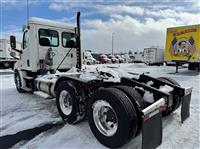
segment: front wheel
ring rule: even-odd
[[[120,90],[115,88],[108,88],[104,89],[98,89],[93,95],[89,101],[88,106],[88,119],[89,125],[95,137],[104,145],[110,148],[116,148],[121,146],[127,142],[131,137],[136,135],[138,126],[138,120],[135,108],[134,107],[128,96]]]
[[[22,83],[20,75],[18,71],[15,71],[14,79],[15,79],[16,88],[19,93],[24,93],[27,92],[23,89],[22,88]]]

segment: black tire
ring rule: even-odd
[[[20,75],[18,71],[15,71],[14,77],[16,88],[19,93],[25,93],[27,92],[23,89],[22,88],[22,84]]]
[[[193,63],[189,63],[188,66],[188,70],[195,70],[195,64]]]
[[[78,95],[76,87],[70,82],[64,81],[66,82],[61,82],[58,86],[58,87],[56,91],[56,103],[58,111],[61,117],[64,121],[69,123],[70,124],[74,124],[80,122],[85,116],[86,110],[83,108],[80,107],[83,105],[80,105],[80,97],[78,97]],[[60,93],[63,91],[67,91],[69,94],[71,98],[70,103],[72,106],[71,112],[68,114],[64,113],[61,107],[60,102]]]
[[[178,108],[179,108],[181,104],[181,100],[179,96],[178,95],[174,95],[173,100],[173,104],[171,108],[166,110],[167,111],[163,111],[162,115],[165,116],[169,115],[173,112]],[[180,84],[176,81],[170,78],[166,77],[159,77],[158,79],[164,82],[170,83],[175,85],[180,86]]]
[[[137,132],[138,126],[138,120],[136,111],[132,103],[126,95],[126,94],[121,91],[121,90],[114,88],[102,88],[104,89],[99,89],[93,94],[88,103],[88,119],[89,125],[94,135],[98,140],[101,143],[106,146],[110,148],[116,148],[121,146],[127,142],[131,136],[135,136]],[[97,101],[103,101],[101,100],[108,102],[114,110],[117,118],[118,126],[116,132],[111,136],[107,136],[100,132],[96,125],[94,120],[93,113],[94,106]]]
[[[200,63],[189,63],[188,66],[188,70],[197,70],[195,71],[200,72]]]
[[[134,106],[136,110],[138,118],[138,128],[135,136],[134,137],[138,135],[140,133],[142,124],[142,119],[141,110],[144,109],[145,105],[145,102],[139,93],[134,89],[128,86],[120,85],[118,86],[116,86],[114,87],[120,90],[126,94],[129,98]]]

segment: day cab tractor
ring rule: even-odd
[[[118,55],[114,56],[118,59],[119,63],[124,63],[124,58],[123,60],[122,56]]]
[[[119,63],[119,61],[114,55],[110,54],[108,57],[111,61],[113,63]]]
[[[162,77],[156,78],[143,74],[136,75],[131,72],[127,72],[123,76],[116,70],[109,68],[96,69],[93,71],[87,71],[87,69],[82,69],[81,54],[80,25],[80,11],[77,14],[77,26],[75,27],[61,23],[39,19],[30,19],[24,28],[23,47],[21,51],[16,48],[16,40],[14,36],[10,36],[11,45],[12,49],[19,52],[21,56],[15,65],[14,69],[15,73],[15,82],[18,92],[32,92],[46,98],[56,98],[57,109],[62,119],[70,124],[75,124],[87,118],[91,130],[100,143],[111,148],[120,147],[137,136],[142,132],[142,148],[155,148],[162,143],[162,116],[169,115],[181,106],[181,121],[184,122],[189,116],[189,110],[192,88],[183,88],[175,81],[169,78]]]
[[[100,54],[99,57],[100,64],[104,64],[111,63],[111,59],[108,58],[107,55],[103,54]]]

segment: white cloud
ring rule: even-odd
[[[104,6],[106,5],[99,5],[95,7],[97,8],[96,9],[101,12],[107,14],[119,14],[123,13],[137,15],[143,15],[144,13],[144,8],[136,6],[119,5],[109,6],[111,5]]]
[[[0,4],[4,7],[5,4],[7,8],[10,7],[15,7],[15,10],[17,8],[18,9],[22,7],[26,7],[27,5],[27,1],[30,7],[30,5],[36,5],[41,3],[43,1],[37,0],[27,0],[29,1],[25,0],[0,0]]]
[[[60,11],[67,10],[69,7],[65,5],[58,3],[52,3],[49,5],[49,9],[57,11]]]
[[[61,11],[65,11],[70,9],[68,8],[74,8],[89,7],[93,7],[94,5],[93,6],[94,1],[88,0],[73,0],[75,1],[69,0],[54,0],[50,3],[49,8],[50,10],[54,10],[59,12]]]
[[[1,0],[0,3],[9,4],[13,4],[17,2],[17,0]]]
[[[82,29],[82,44],[83,50],[88,49],[101,52],[106,52],[111,51],[111,42],[112,32],[114,32],[114,49],[119,52],[124,50],[129,51],[130,49],[135,50],[143,50],[144,47],[155,46],[165,46],[166,30],[169,27],[179,26],[193,24],[200,24],[200,13],[190,12],[185,9],[181,6],[176,6],[176,7],[165,5],[162,3],[158,5],[149,5],[148,7],[144,5],[141,6],[133,5],[126,3],[121,4],[119,3],[106,5],[94,4],[93,1],[85,0],[87,1],[76,1],[58,0],[54,0],[49,4],[49,9],[57,11],[69,11],[73,10],[75,15],[76,9],[81,7],[88,8],[92,7],[92,10],[89,10],[81,14],[82,19],[81,21],[83,26]],[[3,37],[9,37],[10,33],[16,35],[18,40],[22,40],[22,35],[21,31],[12,30],[12,31],[1,32]],[[73,17],[59,19],[59,21],[68,22],[75,22],[75,16],[71,16]],[[98,14],[102,14],[107,17],[103,19],[98,19]],[[96,17],[96,19],[91,19],[87,16],[93,16],[92,18]],[[198,6],[200,3],[195,3],[194,7]],[[136,15],[136,18],[132,17]]]
[[[199,23],[200,17],[200,12],[198,13],[191,13],[178,10],[167,9],[163,9],[163,10],[154,11],[148,10],[146,10],[146,15],[153,17],[168,18],[177,18],[177,20],[181,20],[183,23],[184,24],[195,24]]]
[[[0,38],[3,39],[9,39],[10,35],[12,35],[16,36],[16,40],[20,42],[22,41],[22,35],[23,37],[22,29],[17,27],[18,26],[13,25],[9,25],[5,27],[6,31],[1,30]]]
[[[2,33],[1,31],[0,38],[3,39],[10,39],[8,38],[12,35],[16,36],[16,40],[20,42],[22,41],[23,33],[20,31],[3,31]]]
[[[151,15],[145,16],[142,20],[134,18],[128,15],[125,16],[118,14],[111,15],[109,20],[104,21],[99,19],[91,20],[87,20],[83,21],[83,25],[92,29],[89,29],[82,31],[82,39],[83,49],[90,49],[96,51],[111,51],[111,35],[114,31],[114,49],[119,52],[124,50],[129,51],[130,49],[135,50],[143,50],[143,48],[151,46],[159,46],[164,47],[166,39],[166,30],[168,27],[181,26],[183,25],[198,24],[200,19],[200,14],[196,14],[192,13],[184,12],[178,14],[176,11],[172,11],[166,10],[166,17],[156,18],[156,19],[151,17],[157,13],[152,11]],[[157,12],[159,17],[165,12],[161,11],[162,12]]]

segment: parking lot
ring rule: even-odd
[[[44,99],[33,94],[28,93],[22,94],[18,93],[15,87],[13,76],[13,72],[10,70],[1,70],[0,77],[0,93],[1,105],[0,109],[1,115],[1,122],[0,127],[1,131],[0,138],[0,143],[4,147],[10,147],[17,148],[21,147],[26,148],[95,148],[106,148],[99,143],[93,135],[86,120],[78,124],[74,125],[64,124],[59,116],[54,99],[52,100]],[[159,148],[199,148],[199,115],[200,111],[199,107],[200,87],[199,85],[200,81],[200,77],[199,73],[185,69],[181,69],[177,75],[174,67],[160,66],[147,66],[143,64],[118,64],[116,65],[112,65],[121,71],[124,70],[136,73],[136,72],[141,73],[145,72],[155,77],[162,76],[170,77],[176,80],[184,87],[192,86],[193,90],[190,111],[191,109],[191,117],[183,124],[181,124],[180,119],[180,109],[179,109],[169,116],[163,119],[163,143]],[[141,134],[135,139],[134,139],[122,148],[141,148]],[[99,65],[94,66],[87,66],[88,69],[93,69]]]

